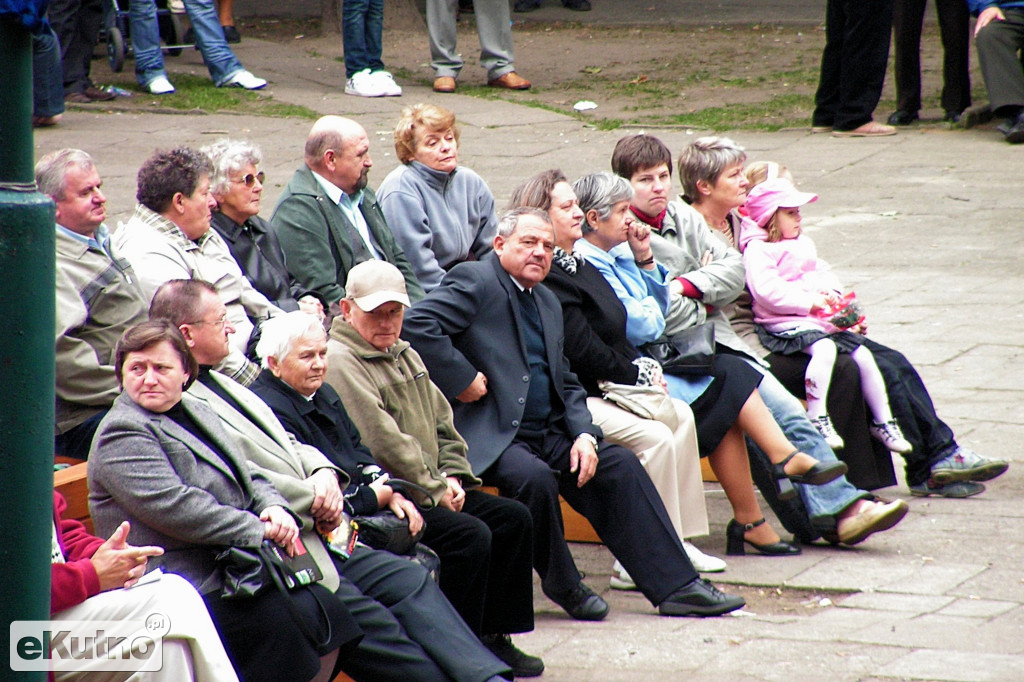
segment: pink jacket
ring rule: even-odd
[[[747,286],[752,296],[754,320],[772,334],[795,329],[808,330],[819,329],[828,333],[837,333],[840,329],[808,312],[819,292],[832,291],[841,293],[842,287],[826,262],[818,258],[815,245],[810,238],[802,234],[796,238],[770,243],[766,241],[766,231],[759,229],[744,229],[739,239],[743,253]]]

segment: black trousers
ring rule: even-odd
[[[840,131],[852,130],[870,121],[880,98],[886,72],[892,22],[893,0],[828,0],[826,10],[826,44],[823,52],[819,84],[815,97],[816,107],[811,121],[816,126],[831,126]]]
[[[565,435],[551,431],[535,435],[521,433],[482,477],[487,484],[497,486],[502,493],[525,504],[534,519],[534,564],[546,593],[559,593],[575,587],[581,579],[565,540],[558,494],[590,522],[599,536],[634,579],[639,589],[652,604],[658,605],[674,592],[694,580],[697,576],[668,517],[661,499],[645,470],[633,453],[623,447],[602,442],[598,448],[598,464],[595,476],[582,487],[578,487],[576,474],[569,471],[572,440]]]
[[[534,626],[532,570],[533,562],[533,527],[530,512],[524,505],[511,499],[501,498],[476,490],[468,490],[461,513],[438,507],[423,513],[427,528],[421,541],[441,558],[440,587],[453,606],[476,634],[509,634],[531,631]]]
[[[960,113],[971,105],[969,62],[970,14],[965,0],[935,0],[943,52],[943,85],[940,104],[946,112]],[[921,109],[921,79],[920,48],[923,23],[927,0],[895,0],[893,16],[897,110],[916,112]]]
[[[509,668],[489,652],[467,626],[420,564],[383,551],[358,547],[348,561],[334,561],[343,579],[336,594],[354,617],[365,635],[355,650],[343,652],[339,659],[339,668],[358,681],[373,682],[386,679],[429,682],[448,680],[482,682],[496,675],[508,674]]]
[[[64,89],[66,95],[76,92],[81,92],[92,83],[89,77],[93,50],[98,41],[98,36],[103,20],[103,0],[53,0],[49,5],[47,13],[50,23],[60,42],[61,49]]]
[[[1017,113],[1018,109],[1024,106],[1024,72],[1018,53],[1024,46],[1024,11],[1017,9],[1003,9],[1006,21],[992,21],[980,31],[975,40],[980,65],[993,112],[1004,116]],[[1012,111],[998,111],[1005,107],[1013,107]]]

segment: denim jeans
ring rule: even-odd
[[[342,10],[344,56],[346,68],[346,77],[350,78],[355,74],[368,68],[372,71],[385,69],[382,60],[382,36],[384,0],[344,0]]]
[[[798,450],[824,462],[837,461],[835,454],[806,416],[806,412],[800,402],[782,386],[776,378],[747,357],[743,356],[745,360],[763,374],[764,378],[758,388],[761,397],[788,439]],[[859,499],[869,499],[871,494],[853,487],[844,475],[829,483],[817,486],[796,484],[797,489],[811,518],[836,515]]]
[[[215,85],[221,86],[244,68],[227,44],[212,0],[185,0],[184,4],[194,32],[196,42]],[[134,50],[137,81],[144,87],[157,77],[166,75],[163,56],[160,46],[159,27],[155,0],[132,0],[129,11],[131,40]]]
[[[64,112],[64,94],[60,44],[54,31],[48,25],[32,36],[33,68],[33,117],[52,117]]]

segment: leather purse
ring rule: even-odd
[[[678,428],[679,424],[676,409],[670,396],[663,390],[654,386],[631,385],[615,383],[608,381],[600,381],[597,386],[602,392],[605,399],[630,412],[642,418],[662,422],[674,431]]]
[[[643,354],[656,360],[661,364],[663,372],[676,375],[705,375],[711,373],[715,354],[715,337],[713,322],[705,322],[667,337],[663,336],[651,342],[642,345],[638,348]]]
[[[410,533],[408,519],[400,519],[391,510],[382,510],[372,515],[351,517],[357,526],[358,538],[362,543],[374,549],[385,550],[398,555],[410,555],[415,553],[416,544],[422,538],[426,525],[425,521],[419,533]],[[410,491],[416,491],[423,499],[431,501],[429,505],[417,504],[421,509],[432,509],[435,505],[429,491],[417,484],[402,479],[390,478],[386,484],[411,499]]]

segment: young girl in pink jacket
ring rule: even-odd
[[[826,410],[826,401],[837,352],[848,353],[859,367],[865,400],[873,416],[872,435],[893,451],[906,454],[912,450],[893,417],[883,379],[872,354],[858,334],[844,330],[858,320],[846,320],[843,328],[835,326],[827,314],[843,297],[842,286],[826,262],[818,258],[814,242],[801,232],[800,207],[817,200],[817,195],[798,191],[787,178],[777,177],[754,186],[749,192],[745,207],[749,217],[762,229],[745,229],[739,240],[745,264],[747,285],[753,299],[753,312],[760,340],[768,350],[784,354],[803,352],[811,356],[805,375],[808,417],[833,449],[843,448],[843,441],[833,427]]]

